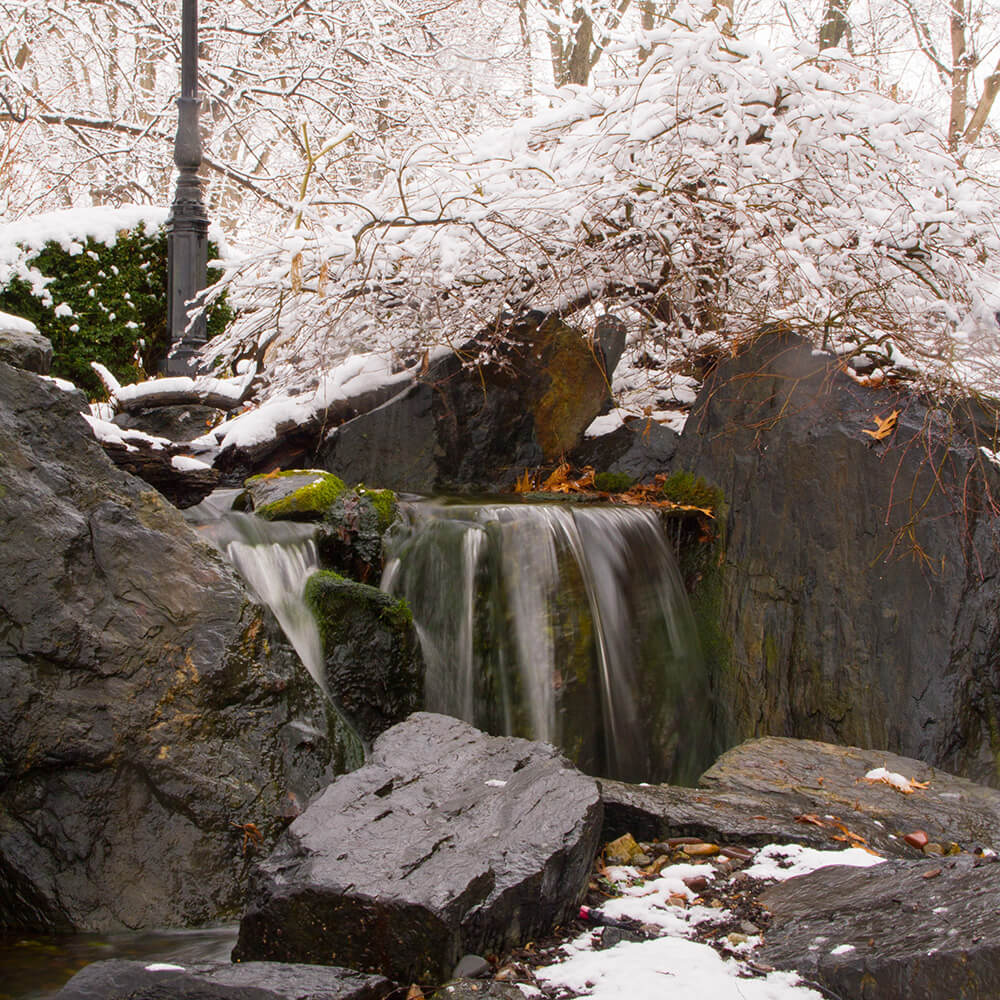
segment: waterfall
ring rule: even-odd
[[[542,739],[560,746],[584,771],[629,780],[693,781],[712,756],[711,702],[693,620],[672,552],[654,511],[633,508],[519,504],[455,504],[420,502],[404,506],[406,524],[393,537],[381,587],[409,601],[427,665],[425,696],[427,709],[454,715],[491,732]]]
[[[205,517],[196,522],[204,535],[214,542],[240,574],[255,599],[272,611],[303,664],[325,694],[330,697],[326,679],[322,643],[317,624],[303,597],[306,581],[319,569],[314,526],[290,521],[270,522],[256,516],[232,512],[220,513],[206,510]]]

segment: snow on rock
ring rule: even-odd
[[[116,444],[124,446],[129,451],[137,450],[136,444],[140,443],[148,445],[156,451],[170,446],[171,442],[167,439],[150,435],[140,431],[123,429],[111,422],[87,413],[82,413],[83,418],[88,422],[97,440],[103,444]]]
[[[781,881],[829,866],[842,865],[854,867],[868,867],[882,863],[886,859],[862,848],[824,851],[800,845],[782,845],[772,844],[761,849],[756,856],[754,864],[744,870],[748,876]]]
[[[171,457],[171,463],[172,467],[180,472],[187,472],[199,470],[210,470],[213,466],[192,457],[183,455],[176,455]]]
[[[24,318],[0,311],[0,330],[12,333],[39,334],[38,329],[34,323]]]

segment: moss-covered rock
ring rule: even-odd
[[[366,743],[419,708],[422,702],[424,665],[410,609],[405,601],[396,599],[372,586],[349,580],[334,572],[323,571],[313,575],[306,584],[305,599],[317,619],[323,643],[327,680],[332,696]]]
[[[399,516],[396,494],[389,490],[370,490],[360,487],[342,492],[325,512],[318,538],[319,555],[323,565],[362,582],[378,579],[383,564],[383,537]]]
[[[290,470],[253,476],[246,480],[245,485],[249,498],[249,504],[257,515],[268,520],[319,520],[346,489],[344,482],[336,476],[321,470],[308,470]]]

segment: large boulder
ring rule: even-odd
[[[703,584],[718,595],[712,602],[729,648],[718,652],[716,684],[729,743],[766,732],[868,747],[885,747],[988,783],[1000,781],[1000,611],[995,582],[1000,572],[1000,519],[996,514],[1000,472],[990,457],[997,451],[994,417],[975,408],[935,408],[903,388],[861,386],[843,371],[838,361],[790,335],[768,334],[736,358],[723,361],[706,382],[687,422],[675,462],[721,487],[728,503],[722,563]]]
[[[258,866],[250,906],[241,924],[235,958],[344,964],[360,970],[379,972],[400,982],[441,983],[464,953],[495,954],[546,932],[571,916],[586,887],[600,831],[601,809],[596,783],[573,769],[552,747],[519,739],[490,737],[457,720],[420,712],[377,739],[370,761],[361,769],[336,781],[293,823],[271,856]]]
[[[0,927],[85,930],[186,924],[233,915],[242,903],[242,879],[254,850],[264,850],[312,794],[348,763],[351,744],[340,742],[334,713],[269,619],[254,604],[221,558],[160,495],[110,463],[79,413],[87,401],[47,380],[0,364],[0,702]]]
[[[520,322],[509,329],[509,342],[497,363],[467,367],[463,359],[477,356],[483,345],[473,342],[433,363],[415,382],[385,404],[332,430],[320,445],[318,463],[349,482],[368,481],[399,491],[432,493],[447,489],[509,489],[522,469],[557,460],[575,446],[610,395],[600,344],[588,341],[580,331],[553,317]]]
[[[763,946],[755,955],[759,962],[795,971],[843,1000],[908,1000],[918,997],[958,1000],[990,1000],[1000,995],[1000,915],[996,903],[1000,889],[1000,864],[995,859],[965,856],[941,860],[893,861],[867,868],[830,867],[785,881],[765,891],[759,900],[773,915]]]
[[[209,963],[182,966],[173,963],[120,960],[106,960],[88,965],[73,977],[56,996],[55,1000],[117,1000],[126,996],[131,1000],[383,1000],[395,987],[383,977],[363,974],[337,967],[248,962],[243,964]]]
[[[922,840],[943,850],[1000,850],[1000,791],[939,770],[923,762],[886,752],[794,739],[769,737],[747,741],[723,754],[692,789],[669,786],[640,786],[601,780],[601,792],[605,807],[605,839],[611,839],[627,832],[647,841],[693,835],[719,843],[767,844],[772,842],[804,843],[829,849],[863,844],[885,855],[915,859],[922,855]],[[883,780],[866,780],[866,774],[883,771],[906,778],[911,784],[898,787]],[[926,836],[909,841],[905,838],[920,831]]]

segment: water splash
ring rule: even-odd
[[[650,510],[517,504],[482,505],[423,502],[405,507],[406,526],[394,539],[381,586],[410,602],[427,666],[425,686],[427,709],[454,715],[492,732],[543,739],[562,747],[585,771],[632,780],[692,780],[712,760],[712,703],[691,614],[673,557],[655,513]]]

